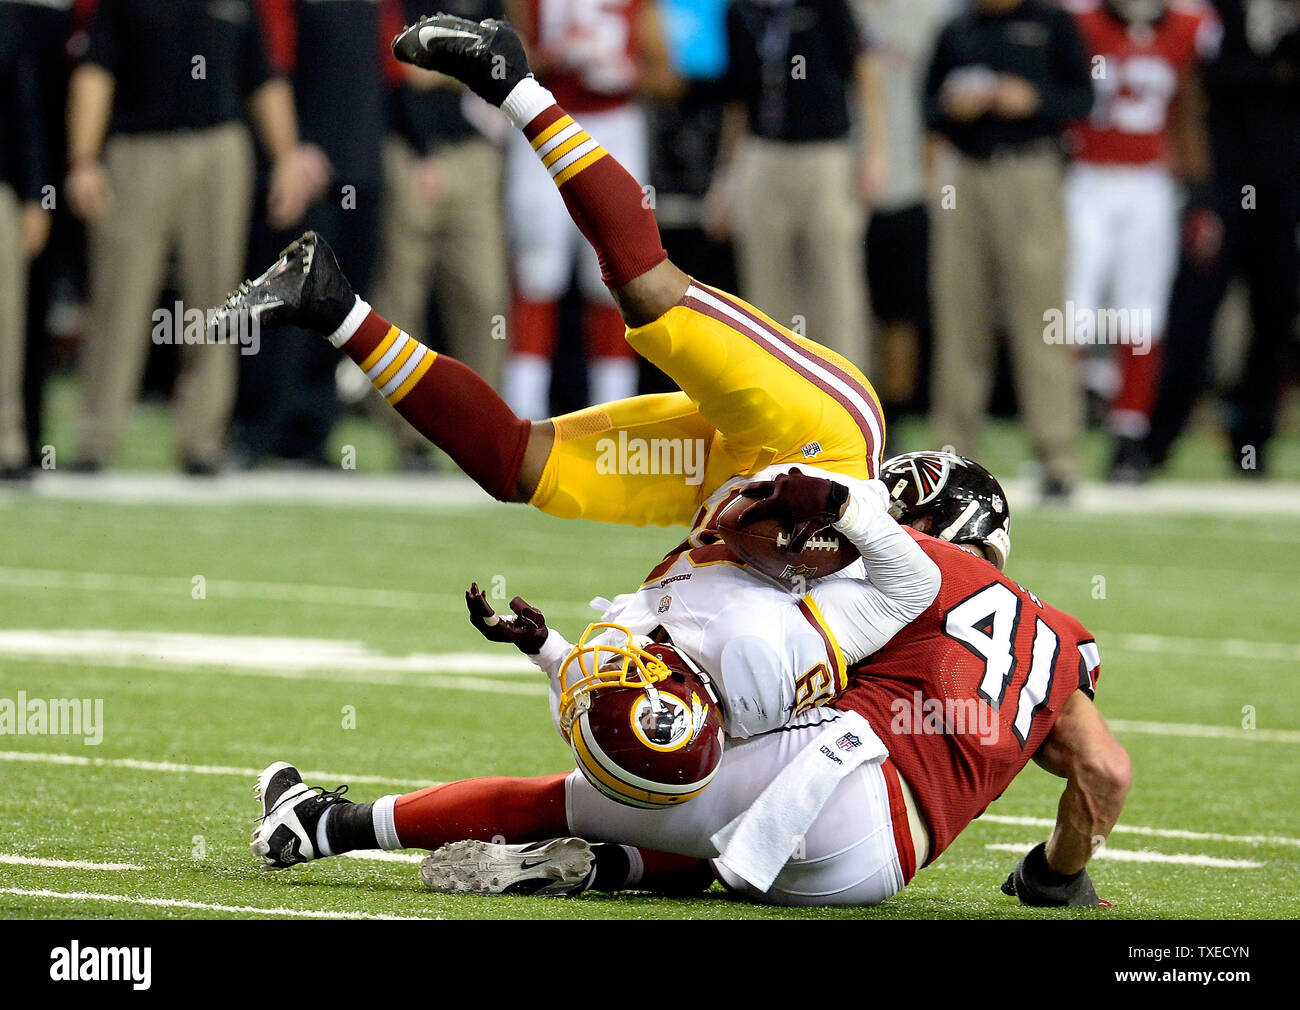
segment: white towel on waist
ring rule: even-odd
[[[841,780],[864,763],[882,761],[889,753],[864,717],[855,712],[843,712],[841,717],[830,724],[786,766],[747,809],[710,838],[721,854],[716,861],[761,891],[768,891]]]

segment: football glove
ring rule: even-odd
[[[1045,843],[1038,843],[1019,863],[1001,887],[1003,893],[1018,898],[1022,904],[1035,907],[1098,906],[1112,907],[1112,903],[1099,898],[1085,869],[1071,875],[1058,874],[1048,866],[1045,853]]]
[[[736,515],[736,523],[740,528],[768,518],[779,520],[791,533],[790,551],[796,553],[802,551],[808,539],[838,520],[849,495],[848,487],[830,480],[804,474],[796,467],[772,480],[752,483],[743,489],[742,496],[756,500]]]
[[[509,603],[515,616],[500,616],[495,613],[486,596],[476,583],[472,583],[465,595],[471,623],[489,641],[513,644],[522,652],[528,655],[536,655],[547,640],[549,633],[543,613],[518,596]]]

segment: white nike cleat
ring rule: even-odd
[[[572,896],[587,890],[594,876],[595,858],[590,844],[580,838],[563,838],[539,842],[511,845],[469,840],[444,845],[420,862],[420,878],[430,890],[441,893],[506,894],[522,894],[548,896]]]

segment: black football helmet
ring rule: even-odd
[[[909,525],[922,518],[931,518],[928,534],[953,543],[976,545],[987,550],[999,570],[1004,569],[1010,550],[1010,516],[1005,494],[999,482],[984,468],[968,458],[947,451],[917,451],[896,456],[885,462],[879,476],[890,496],[890,513],[900,524]]]

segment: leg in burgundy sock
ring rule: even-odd
[[[458,360],[433,352],[382,318],[358,298],[355,310],[330,340],[359,365],[387,400],[420,434],[449,455],[463,471],[497,500],[518,501],[517,482],[531,430],[530,422],[517,417],[487,382]]]
[[[1127,345],[1116,348],[1119,357],[1120,387],[1112,404],[1112,425],[1118,434],[1130,437],[1144,437],[1149,429],[1149,421],[1158,389],[1163,359],[1162,344],[1154,343],[1144,355],[1137,346]]]
[[[430,788],[398,797],[394,805],[393,822],[401,846],[432,849],[457,840],[503,838],[509,843],[545,840],[568,835],[565,796],[565,774],[533,778],[489,778],[473,779]]]
[[[539,87],[535,89],[541,100],[552,102],[520,127],[552,176],[576,225],[597,253],[605,283],[612,288],[627,284],[667,258],[650,203],[641,187],[628,171]]]

